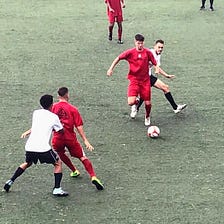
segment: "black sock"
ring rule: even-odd
[[[177,109],[177,105],[174,100],[170,92],[169,92],[165,94],[166,99],[167,99],[175,111]]]
[[[11,179],[14,183],[15,179],[19,177],[24,171],[21,167],[18,167]]]
[[[137,106],[137,111],[139,111],[139,109],[144,101],[144,100],[140,98],[139,101],[138,105]]]
[[[202,0],[202,7],[205,7],[205,4],[206,0]]]
[[[59,188],[60,186],[61,181],[62,177],[62,173],[54,173],[55,179],[55,184],[54,188]]]
[[[213,0],[210,0],[210,8],[213,8]]]

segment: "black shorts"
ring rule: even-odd
[[[28,163],[32,163],[37,164],[37,163],[39,159],[40,163],[42,163],[55,164],[58,160],[59,158],[57,154],[51,149],[51,150],[44,152],[34,152],[26,151],[26,162]]]
[[[153,85],[154,87],[154,85],[158,78],[155,76],[151,74],[150,77],[151,88]]]

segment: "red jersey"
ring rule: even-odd
[[[129,65],[129,72],[127,76],[128,79],[130,80],[145,81],[148,79],[149,79],[149,62],[156,66],[158,64],[157,63],[153,55],[149,50],[144,48],[143,51],[137,51],[136,48],[132,48],[125,51],[118,56],[120,60],[124,60],[128,61]]]
[[[57,114],[63,126],[64,130],[64,136],[66,139],[70,137],[73,138],[75,133],[74,130],[75,127],[81,126],[83,125],[83,121],[81,116],[77,108],[69,103],[67,102],[61,101],[63,102],[58,102],[53,104],[52,111],[53,113]],[[55,132],[54,135],[55,137],[61,135],[60,133]]]
[[[120,0],[105,0],[105,3],[109,3],[109,4],[114,11],[113,15],[116,16],[122,15],[122,9]],[[109,7],[107,9],[109,12]]]

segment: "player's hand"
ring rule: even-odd
[[[115,10],[111,8],[109,8],[109,11],[113,13],[115,12]]]
[[[168,75],[165,77],[171,79],[175,78],[175,75]]]
[[[112,76],[113,72],[113,70],[112,69],[108,69],[107,74],[107,76]]]
[[[93,151],[94,149],[94,148],[87,140],[83,143],[85,143],[86,147],[89,151]]]
[[[26,132],[22,133],[21,137],[19,138],[26,138],[31,132],[31,130],[27,130]]]
[[[122,8],[125,8],[125,4],[122,4]]]

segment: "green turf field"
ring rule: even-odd
[[[53,184],[52,167],[45,165],[31,167],[15,182],[10,193],[0,192],[0,224],[41,224],[45,223],[94,224],[224,224],[224,158],[223,121],[224,107],[223,93],[224,19],[224,6],[221,1],[214,1],[215,12],[199,11],[200,0],[127,0],[124,12],[124,45],[118,45],[114,39],[110,44],[107,40],[107,21],[104,1],[44,0],[35,1],[31,0],[2,0],[0,10],[0,91],[1,95],[0,120],[1,133],[0,138],[1,145],[0,158],[0,182],[2,186],[24,159],[24,147],[25,141],[20,139],[21,133],[30,127],[32,111],[38,107],[39,96],[46,93],[56,95],[57,87],[66,86],[70,89],[71,103],[77,105],[83,117],[87,136],[96,149],[93,153],[85,152],[93,163],[98,177],[105,183],[105,190],[99,193],[91,183],[79,160],[73,159],[82,173],[79,179],[70,179],[68,168],[64,166],[63,186],[71,195],[66,198],[56,198],[51,195]],[[106,72],[114,58],[125,49],[133,47],[133,38],[136,33],[144,33],[146,46],[151,47],[156,39],[165,39],[165,47],[162,59],[162,68],[169,73],[177,76],[173,81],[161,79],[169,84],[172,93],[178,103],[187,103],[188,107],[183,113],[175,115],[161,92],[153,88],[152,124],[160,126],[162,136],[155,140],[147,137],[143,121],[144,109],[140,111],[136,120],[130,120],[128,107],[126,101],[126,90],[127,84],[126,75],[128,67],[126,62],[121,62],[115,69],[112,78],[107,78]]]

